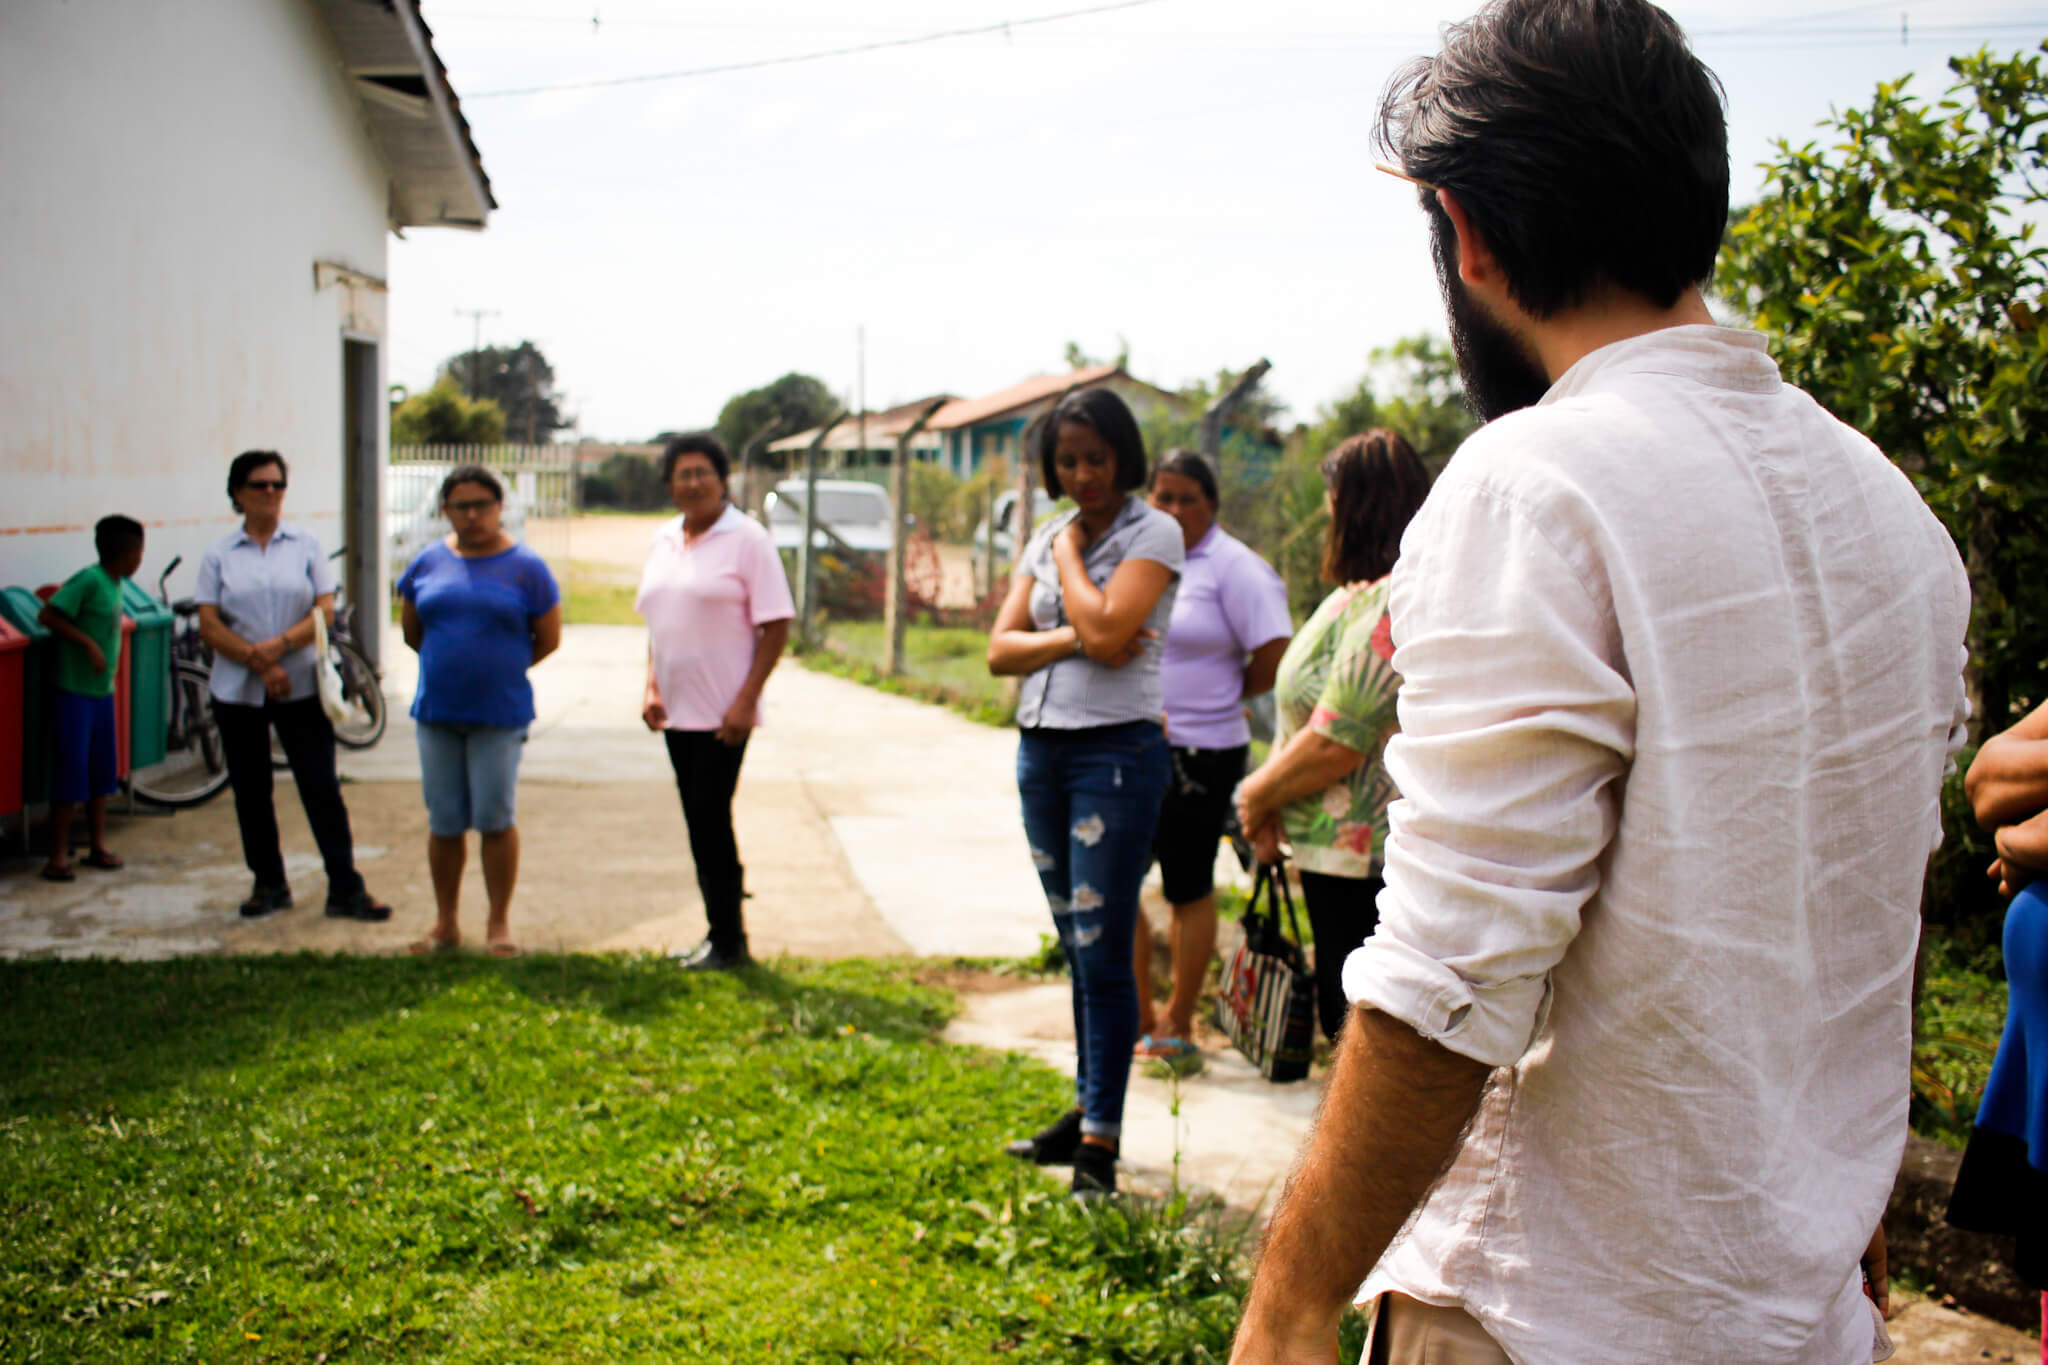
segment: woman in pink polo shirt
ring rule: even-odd
[[[760,722],[760,695],[787,642],[794,606],[782,565],[767,531],[732,505],[728,496],[729,456],[720,442],[707,432],[673,437],[664,448],[660,475],[681,515],[660,528],[651,547],[634,605],[649,628],[649,665],[642,712],[647,728],[663,733],[678,787],[709,928],[705,941],[678,955],[691,970],[730,970],[750,964],[742,913],[743,879],[732,823],[731,804],[750,731]]]

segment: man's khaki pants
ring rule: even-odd
[[[1459,1308],[1433,1306],[1400,1294],[1391,1293],[1381,1296],[1361,1365],[1510,1365],[1509,1358],[1477,1321]]]

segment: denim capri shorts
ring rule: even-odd
[[[514,827],[517,773],[526,737],[525,728],[417,723],[415,727],[421,766],[422,788],[432,834],[452,839],[472,828],[489,835]]]

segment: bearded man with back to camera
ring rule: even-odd
[[[1344,1306],[1378,1302],[1370,1361],[1685,1362],[1851,1365],[1885,1355],[1882,1218],[1907,1133],[1912,978],[1923,862],[1939,839],[1938,785],[1963,734],[1967,580],[1950,538],[1883,453],[1781,379],[1760,335],[1715,326],[1701,295],[1727,218],[1728,164],[1721,90],[1667,14],[1641,0],[1498,0],[1394,78],[1380,114],[1379,142],[1420,189],[1468,396],[1486,423],[1456,454],[1406,533],[1390,596],[1401,726],[1384,759],[1396,785],[1378,932],[1344,966],[1353,1013],[1318,1124],[1271,1227],[1232,1358],[1240,1365],[1332,1361]]]

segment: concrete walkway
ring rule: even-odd
[[[766,723],[751,742],[734,809],[742,855],[748,864],[750,929],[757,954],[1013,956],[1034,952],[1049,924],[1016,818],[1013,735],[785,662],[770,679]],[[299,908],[251,925],[234,914],[248,885],[230,796],[175,815],[115,816],[111,840],[130,868],[59,885],[37,879],[38,859],[0,855],[0,955],[154,957],[209,951],[400,951],[433,920],[416,752],[405,710],[413,689],[413,656],[394,638],[388,641],[386,689],[394,712],[385,740],[369,751],[343,754],[341,765],[361,869],[373,890],[398,909],[389,926],[363,926],[326,920],[318,911],[325,880],[287,774],[279,773],[277,811]],[[569,626],[561,652],[533,672],[537,706],[520,784],[521,878],[512,914],[515,936],[534,949],[664,949],[692,944],[705,930],[680,811],[661,741],[638,721],[646,637],[637,627]],[[484,903],[480,872],[472,859],[464,889],[465,924],[480,938]]]

